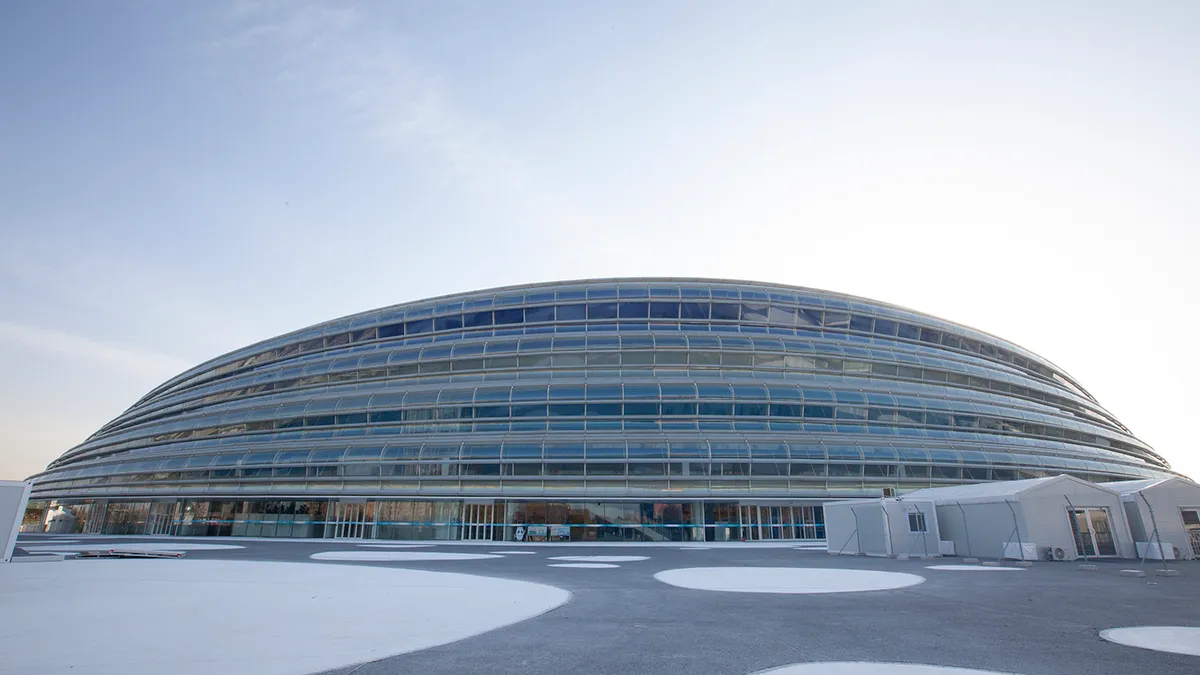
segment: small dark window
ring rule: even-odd
[[[524,311],[520,308],[515,308],[511,309],[497,310],[494,313],[495,325],[516,324],[522,323],[524,319]]]
[[[405,334],[408,335],[430,332],[433,327],[433,323],[432,319],[421,319],[412,321],[406,322],[405,327]]]
[[[451,315],[449,316],[438,317],[434,319],[435,330],[439,331],[446,330],[456,330],[462,328],[462,315]]]
[[[657,416],[659,413],[659,408],[657,403],[625,403],[624,412],[625,415],[647,416]]]
[[[915,513],[909,513],[908,516],[909,528],[910,532],[927,532],[925,514],[921,512],[917,512]]]
[[[642,302],[623,302],[619,304],[619,318],[624,319],[648,318],[648,303]]]
[[[685,302],[680,304],[679,318],[684,319],[698,319],[705,320],[709,319],[709,303],[699,303]]]
[[[493,314],[490,310],[463,315],[463,325],[466,327],[480,327],[493,325]]]
[[[671,302],[651,302],[649,308],[649,318],[654,319],[678,319],[680,315],[680,307],[679,303]]]
[[[555,306],[538,306],[536,307],[527,307],[525,310],[525,323],[551,322],[555,320]]]
[[[696,403],[686,402],[665,402],[661,404],[662,406],[662,414],[665,416],[690,416],[696,414],[697,407]]]
[[[727,416],[732,413],[732,404],[725,402],[701,402],[699,405],[699,415],[714,415]]]
[[[617,318],[617,303],[592,303],[587,306],[587,318],[590,320],[598,320],[613,319]]]
[[[556,312],[558,321],[581,321],[587,319],[587,306],[583,304],[572,304],[570,305],[562,305],[558,306]]]
[[[620,416],[622,413],[622,406],[618,403],[609,403],[601,404],[597,403],[587,404],[587,414],[590,416]]]
[[[713,303],[711,306],[711,319],[717,321],[738,321],[740,314],[740,305],[735,304]]]

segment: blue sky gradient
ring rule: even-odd
[[[1200,372],[1187,347],[1197,330],[1200,145],[1200,3],[858,3],[827,7],[795,2],[683,3],[153,2],[126,0],[101,3],[2,3],[0,16],[0,478],[29,476],[175,372],[241,345],[351,312],[456,291],[550,279],[631,275],[745,278],[831,289],[901,304],[995,333],[1061,364],[1175,467],[1200,477],[1191,389]]]

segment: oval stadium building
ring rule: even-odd
[[[1175,475],[1165,462],[1056,365],[1014,344],[970,328],[884,303],[829,292],[759,283],[698,279],[615,279],[536,284],[452,295],[356,314],[260,342],[204,363],[165,382],[34,478],[34,500],[70,509],[79,531],[105,533],[407,539],[713,541],[745,539],[824,539],[822,503],[833,498],[878,497],[930,486],[1070,474],[1095,482]]]

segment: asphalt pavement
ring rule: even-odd
[[[215,539],[153,539],[157,542],[236,543],[243,549],[187,552],[188,558],[309,562],[313,553],[343,550],[483,553],[517,550],[534,552],[488,559],[423,562],[321,562],[317,564],[367,565],[465,573],[545,583],[571,591],[571,601],[538,617],[446,645],[329,672],[338,675],[509,673],[540,675],[659,673],[666,675],[742,675],[794,663],[832,661],[904,662],[971,668],[1032,675],[1200,674],[1200,657],[1151,651],[1104,642],[1097,634],[1106,628],[1146,625],[1200,626],[1200,562],[1172,562],[1179,577],[1155,577],[1154,565],[1128,561],[1099,562],[1097,571],[1084,571],[1075,563],[1038,562],[1019,572],[934,571],[926,566],[960,562],[955,558],[903,560],[829,555],[823,551],[745,546],[690,550],[684,546],[610,547],[578,544],[446,543],[411,549],[365,548],[358,542]],[[691,567],[789,567],[854,569],[912,573],[926,578],[923,583],[894,590],[822,594],[742,593],[685,589],[659,582],[653,575],[664,570]],[[550,556],[648,556],[646,560],[616,563],[618,567],[594,569],[551,567]],[[1146,569],[1146,578],[1123,577],[1120,569]],[[105,547],[148,538],[103,538]],[[44,539],[22,536],[21,544]]]

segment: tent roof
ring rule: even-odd
[[[1177,477],[1169,477],[1167,478],[1159,478],[1110,482],[1101,484],[1101,487],[1121,495],[1129,495],[1158,485],[1178,482],[1191,487],[1200,487],[1190,481]]]
[[[1014,498],[1021,494],[1046,487],[1057,482],[1068,481],[1092,485],[1086,481],[1064,474],[1058,476],[1009,481],[998,481],[965,485],[920,489],[901,496],[907,499],[916,499],[931,500],[937,503],[960,502],[982,502],[1003,501],[1008,498]]]

